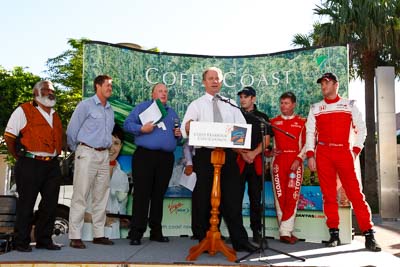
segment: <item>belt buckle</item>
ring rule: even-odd
[[[333,147],[341,147],[344,145],[342,144],[330,143],[329,145]]]

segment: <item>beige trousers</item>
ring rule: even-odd
[[[70,209],[69,222],[69,239],[81,239],[85,212],[88,205],[87,201],[92,201],[91,204],[93,227],[93,238],[104,237],[104,227],[106,219],[106,207],[109,196],[110,188],[109,184],[110,180],[109,152],[108,150],[98,151],[92,148],[81,145],[78,145],[75,155],[73,186],[73,192]],[[88,199],[89,192],[91,191],[92,199]]]

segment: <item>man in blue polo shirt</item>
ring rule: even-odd
[[[178,138],[181,138],[181,133],[179,127],[176,123],[179,119],[176,113],[171,107],[167,106],[168,94],[168,90],[165,84],[159,83],[152,88],[152,100],[145,101],[137,105],[129,115],[124,123],[124,130],[134,135],[135,143],[137,147],[133,155],[132,164],[133,188],[134,186],[132,213],[131,228],[129,234],[131,245],[140,245],[142,236],[146,229],[148,222],[150,229],[150,240],[161,242],[169,242],[168,237],[163,236],[162,232],[163,200],[172,174],[174,161],[174,151],[176,147]],[[151,121],[143,124],[138,116],[144,111],[157,99],[159,99],[167,112],[166,116],[160,121],[156,123]]]

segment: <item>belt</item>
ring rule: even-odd
[[[102,147],[98,148],[95,148],[82,142],[79,143],[79,144],[93,149],[97,151],[103,151],[109,149],[107,148]]]
[[[299,153],[299,151],[297,150],[281,150],[281,152],[286,153]]]
[[[35,155],[29,152],[26,152],[24,156],[30,158],[39,160],[44,161],[50,161],[57,157],[55,156],[41,156]]]
[[[326,142],[318,141],[319,146],[320,145],[334,147],[345,147],[350,145],[347,143],[343,144],[345,143],[330,143]]]

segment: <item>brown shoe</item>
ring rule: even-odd
[[[80,249],[85,249],[86,247],[84,243],[83,243],[81,239],[71,239],[70,243],[70,247]]]
[[[102,237],[98,238],[94,238],[93,241],[94,244],[109,245],[114,245],[114,242],[105,237]]]

